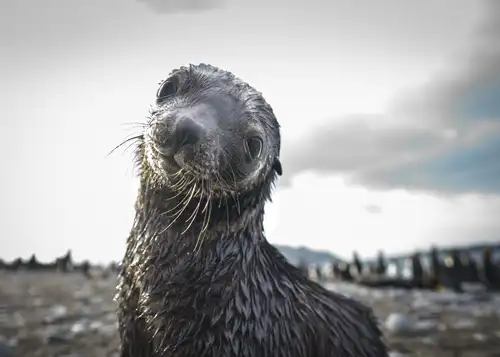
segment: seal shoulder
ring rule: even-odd
[[[382,333],[372,309],[355,300],[347,298],[339,294],[324,289],[321,293],[311,297],[311,305],[315,307],[308,317],[310,321],[315,321],[317,352],[318,356],[329,356],[332,350],[341,352],[346,356],[359,356],[382,357],[387,356],[387,347],[382,337]]]
[[[272,247],[276,261],[280,261],[284,266],[282,271],[287,272],[278,279],[282,288],[290,288],[287,294],[295,298],[290,308],[296,311],[296,324],[307,324],[309,342],[313,343],[311,356],[330,356],[334,355],[349,356],[384,357],[388,355],[387,347],[382,337],[382,333],[372,309],[357,301],[332,291],[328,290],[319,284],[306,278],[279,253],[276,248]],[[278,255],[283,258],[277,258]]]

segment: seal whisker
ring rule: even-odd
[[[176,178],[185,173],[186,170],[184,168],[180,168],[177,172],[172,175],[172,177]]]
[[[209,199],[209,207],[206,216],[207,217],[206,224],[206,225],[202,228],[201,233],[207,232],[206,231],[208,228],[210,222],[210,218],[212,214],[213,199]]]
[[[169,185],[174,191],[179,189],[189,181],[189,179],[185,174],[184,176],[180,176],[182,177],[175,182]],[[175,180],[178,177],[173,176]],[[194,180],[194,178],[191,178],[191,180]]]
[[[126,126],[128,125],[135,126],[142,129],[146,127],[147,127],[147,123],[135,122],[123,122],[125,123],[121,123],[121,125]]]
[[[212,191],[210,191],[206,202],[205,206],[202,211],[204,214],[203,222],[202,225],[201,229],[200,234],[204,234],[204,233],[208,227],[210,220],[211,213],[212,199]],[[208,206],[209,210],[207,212],[207,208]]]
[[[191,190],[187,200],[182,209],[179,210],[179,211],[173,219],[159,234],[162,234],[172,226],[182,214],[189,205],[190,202],[195,192],[197,187],[196,183],[194,183]]]
[[[224,191],[228,188],[225,183],[222,182],[222,177],[221,179],[220,174],[216,173],[214,175],[215,183],[212,183],[212,187],[214,187],[220,190]]]
[[[177,204],[172,207],[161,213],[161,215],[165,215],[171,212],[176,210],[180,205],[184,204],[186,199],[188,199],[188,195],[185,194],[187,189],[189,188],[188,184],[187,183],[180,187],[180,188],[176,194],[165,201],[170,201],[182,195],[183,197],[177,203]]]
[[[191,179],[191,180],[186,177],[182,177],[180,180],[175,183],[170,185],[170,187],[174,193],[181,193],[188,187],[190,183],[194,182],[194,179]],[[175,195],[169,198],[170,200],[173,198],[177,197],[177,195]]]
[[[144,137],[143,134],[139,134],[141,135],[135,135],[132,137],[127,138],[124,140],[119,144],[112,149],[107,155],[108,156],[109,156],[113,153],[119,148],[125,144],[135,140],[140,140],[142,141]]]
[[[181,236],[182,235],[187,231],[188,231],[191,226],[193,223],[199,210],[201,203],[201,199],[198,199],[198,202],[190,217],[187,220],[188,224],[186,228],[181,232]],[[200,194],[202,190],[202,188],[201,187],[198,191]]]
[[[140,144],[140,143],[133,141],[132,141],[128,144],[130,145],[127,145],[123,151],[123,153],[126,153],[129,149],[135,145],[137,149],[138,144],[139,146]]]
[[[208,199],[207,197],[205,205],[204,207],[202,211],[202,212],[206,212],[207,207],[211,201],[212,196],[213,192],[210,188],[209,190]]]
[[[186,190],[187,189],[189,188],[189,184],[186,179],[180,186],[173,190],[174,195],[172,195],[166,199],[165,198],[165,202],[168,202],[173,200],[179,197],[180,196],[185,196]]]
[[[206,231],[209,225],[211,215],[212,203],[212,193],[213,195],[212,183],[208,182],[208,195],[206,198],[206,202],[205,206],[202,211],[204,214],[202,223],[200,231],[197,236],[196,242],[194,248],[194,252],[198,252],[201,248],[206,236]],[[208,211],[206,210],[208,206]]]
[[[197,185],[193,186],[192,191],[188,191],[186,195],[173,207],[166,211],[162,213],[165,214],[175,211],[176,212],[171,215],[167,215],[167,217],[171,218],[172,217],[176,217],[180,216],[185,209],[186,209],[190,202],[192,197],[193,196],[188,193],[194,191],[196,186]]]
[[[232,177],[233,181],[236,181],[236,176],[232,167],[228,159],[228,154],[224,148],[222,151],[222,154],[224,159],[228,164],[228,168],[232,173]],[[217,173],[217,178],[218,176],[219,182],[223,182],[224,191],[229,192],[234,192],[234,190],[230,188],[230,186],[226,181],[221,175],[222,174]]]
[[[184,197],[174,206],[162,212],[161,215],[164,216],[169,217],[169,218],[174,216],[178,213],[175,213],[171,215],[168,214],[175,211],[177,212],[177,209],[181,206],[185,204],[188,199],[189,196],[188,195],[184,195]],[[180,191],[176,196],[182,195],[186,192],[183,191]]]
[[[175,189],[173,190],[177,192],[175,195],[168,198],[164,201],[171,201],[176,198],[184,194],[186,189],[188,189],[190,185],[194,183],[195,182],[195,178],[191,178],[189,179],[185,177],[181,178],[182,182],[180,185],[178,182],[179,186],[180,187],[170,186],[170,187]],[[171,209],[166,212],[168,212],[172,211],[172,209]]]

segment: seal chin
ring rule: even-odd
[[[182,165],[179,165],[177,161],[173,158],[168,156],[164,156],[161,160],[162,160],[162,166],[164,170],[167,175],[175,174],[180,171],[183,167]]]
[[[167,175],[175,173],[179,171],[182,167],[175,158],[175,156],[173,156],[169,153],[163,150],[159,147],[153,143],[149,146],[152,148],[153,156],[153,160],[158,164],[154,165],[161,168]]]
[[[182,150],[174,154],[172,159],[179,168],[187,171],[195,173],[197,170],[195,169],[196,167],[192,161],[192,158],[190,161],[189,156],[184,150]]]
[[[180,153],[178,153],[174,155],[173,159],[176,164],[181,168],[182,168],[186,169],[186,165],[187,166],[184,161],[184,156]]]

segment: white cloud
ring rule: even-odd
[[[465,195],[453,198],[411,193],[404,190],[380,191],[369,190],[361,186],[348,185],[340,176],[326,178],[310,173],[303,173],[294,179],[289,189],[281,189],[276,193],[273,204],[268,206],[266,220],[267,237],[274,243],[296,245],[307,245],[313,248],[326,249],[349,258],[354,249],[365,255],[373,255],[378,249],[385,249],[388,253],[405,252],[416,248],[427,249],[433,244],[441,245],[462,244],[487,241],[497,242],[500,225],[497,216],[500,206],[500,198],[475,195]],[[376,205],[381,208],[380,214],[372,214],[365,209],[367,205]]]

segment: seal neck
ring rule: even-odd
[[[240,243],[245,245],[247,250],[252,245],[257,245],[261,242],[267,242],[265,237],[263,224],[264,216],[264,205],[268,197],[267,191],[263,190],[249,193],[232,198],[218,198],[210,202],[211,208],[210,212],[201,209],[197,212],[195,207],[204,207],[207,202],[195,199],[180,216],[176,217],[176,207],[181,199],[171,199],[175,194],[148,187],[146,183],[141,188],[136,205],[136,214],[134,230],[142,236],[141,240],[145,246],[151,246],[154,251],[159,246],[164,247],[167,251],[179,254],[198,251],[208,253],[213,249],[237,249],[236,245]],[[159,200],[158,197],[168,197],[167,200]]]
[[[149,234],[160,235],[168,231],[170,236],[178,236],[178,239],[189,240],[189,236],[196,236],[200,239],[217,239],[221,237],[232,237],[247,236],[247,231],[254,240],[259,240],[263,235],[264,206],[267,201],[271,201],[271,193],[276,176],[273,171],[251,190],[236,195],[201,197],[192,197],[186,194],[181,195],[163,184],[158,184],[159,180],[143,176],[141,180],[140,190],[136,204],[136,223],[152,229]]]

